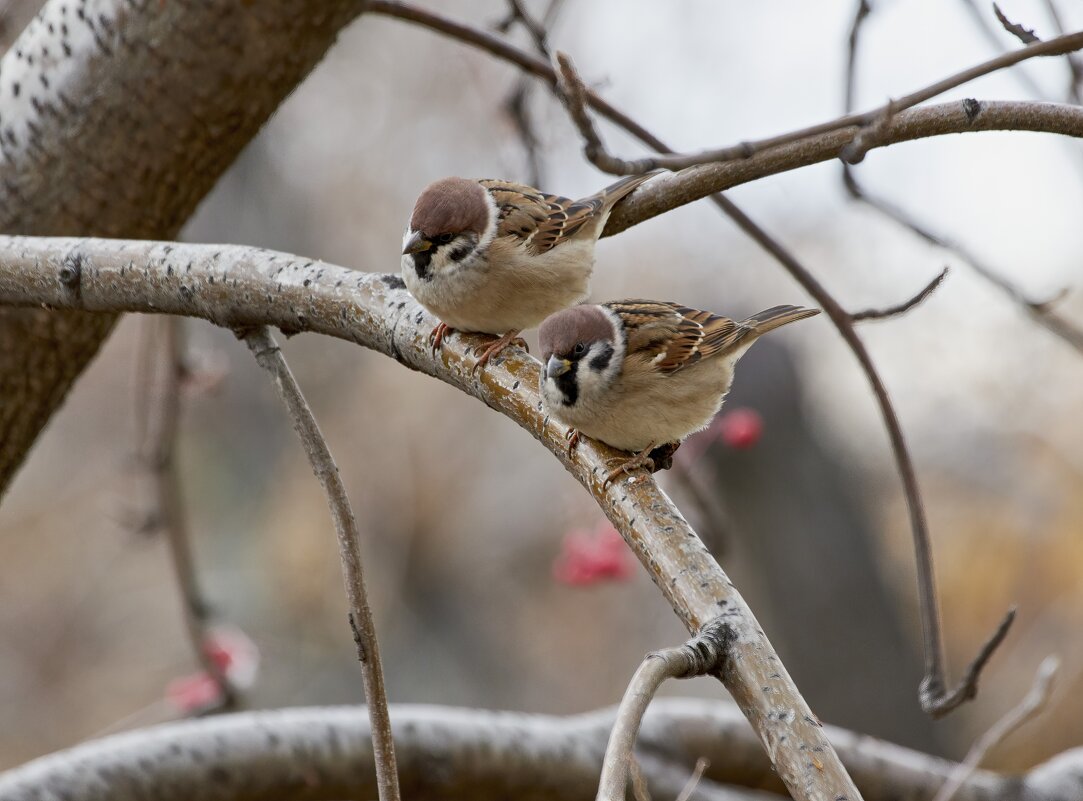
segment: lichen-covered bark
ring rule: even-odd
[[[50,0],[0,61],[0,231],[7,233],[172,238],[213,184],[282,100],[314,66],[358,8],[352,0]],[[0,311],[0,493],[6,487],[37,436],[113,326],[115,316],[5,308]]]

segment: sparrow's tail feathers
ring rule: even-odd
[[[599,191],[596,196],[602,203],[602,208],[608,212],[618,202],[648,180],[665,170],[656,170],[643,174],[627,176]]]
[[[750,330],[757,337],[787,324],[814,316],[820,313],[820,309],[812,309],[789,305],[780,305],[760,312],[741,322],[741,326]]]

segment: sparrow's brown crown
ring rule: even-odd
[[[410,221],[410,229],[431,237],[443,234],[475,233],[481,237],[489,222],[489,208],[485,190],[477,181],[454,177],[448,177],[434,182],[424,189],[417,200]]]
[[[543,363],[552,355],[565,356],[573,352],[576,345],[580,343],[588,346],[595,342],[613,339],[614,333],[612,324],[602,309],[595,305],[581,305],[564,310],[548,317],[539,327],[539,341]]]

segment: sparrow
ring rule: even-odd
[[[618,449],[634,452],[635,456],[608,474],[604,487],[622,474],[643,466],[654,472],[658,460],[667,460],[685,437],[706,427],[721,407],[732,382],[736,362],[760,336],[784,325],[819,314],[819,310],[787,305],[773,307],[740,321],[670,302],[630,299],[595,305],[580,305],[558,312],[542,322],[539,333],[544,368],[541,377],[541,394],[546,411],[569,428],[569,455],[582,433]]]
[[[545,193],[525,185],[499,180],[448,177],[428,185],[418,197],[403,239],[401,269],[404,282],[417,301],[441,321],[430,336],[434,354],[451,329],[499,335],[499,339],[489,345],[474,366],[475,371],[515,340],[521,331],[538,325],[545,317],[586,299],[594,263],[594,247],[615,204],[655,174],[651,173],[627,177],[580,201]]]

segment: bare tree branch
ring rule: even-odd
[[[775,174],[837,158],[858,131],[854,125],[767,149],[748,159],[697,166],[671,175],[661,175],[623,200],[614,210],[602,235],[611,236],[658,215],[732,187]],[[1048,103],[968,100],[912,109],[894,115],[875,148],[923,138],[959,133],[1002,130],[1039,131],[1083,138],[1083,109],[1071,105]],[[396,0],[364,0],[364,10],[400,19],[443,34],[509,62],[554,87],[557,75],[548,63],[491,34]],[[642,126],[588,89],[585,98],[591,108],[654,150],[665,153],[668,148]]]
[[[1083,87],[1083,63],[1074,56],[1070,55],[1065,58],[1069,71],[1069,77],[1066,97],[1069,102],[1079,104],[1083,98],[1081,94]],[[1055,29],[1059,34],[1063,34],[1065,30],[1055,0],[1045,0],[1045,4]],[[1034,96],[1041,96],[1040,92],[1035,92]]]
[[[701,757],[697,761],[691,777],[688,782],[674,801],[691,801],[693,795],[696,791],[705,771],[709,766],[709,761]]]
[[[1049,302],[1032,300],[1013,282],[1002,276],[967,248],[925,225],[904,209],[884,199],[871,194],[858,182],[855,171],[843,163],[843,183],[847,191],[854,199],[865,203],[931,244],[949,251],[966,263],[977,273],[995,286],[1025,311],[1030,318],[1083,354],[1083,329],[1056,313]],[[851,33],[846,84],[847,112],[853,97],[857,50],[859,46],[861,24],[868,14],[858,7]],[[975,101],[968,101],[975,104],[975,114],[984,114],[983,106]]]
[[[176,462],[176,448],[180,421],[181,387],[186,371],[183,319],[169,317],[147,321],[162,332],[160,352],[150,348],[145,355],[150,359],[160,357],[160,367],[156,372],[151,364],[142,364],[137,416],[143,417],[147,441],[140,440],[138,459],[151,481],[152,503],[140,528],[149,531],[161,531],[165,536],[180,597],[186,632],[192,648],[201,666],[218,688],[219,696],[201,714],[234,708],[239,700],[238,691],[209,650],[208,626],[211,609],[200,588],[191,549],[190,536],[182,495],[181,481]],[[157,414],[150,413],[150,406],[157,406]],[[158,372],[157,381],[152,376]]]
[[[942,271],[914,296],[902,303],[883,309],[871,309],[850,313],[851,322],[889,319],[905,313],[925,301],[940,285],[947,276],[949,271],[949,267],[944,267]]]
[[[502,105],[515,127],[527,160],[529,183],[536,187],[543,184],[539,142],[529,108],[528,100],[533,83],[530,75],[521,72],[515,85]],[[550,0],[541,20],[534,20],[524,9],[521,0],[509,0],[509,16],[498,29],[505,33],[511,25],[518,22],[529,31],[535,47],[543,58],[549,58],[548,32],[563,9],[563,0]]]
[[[371,796],[375,790],[371,740],[364,710],[354,707],[324,707],[248,712],[172,723],[89,742],[0,774],[0,797],[12,801],[76,797],[84,801],[130,801],[151,797],[159,801],[260,801],[267,798],[314,801]],[[582,801],[594,800],[602,756],[617,710],[608,709],[567,717],[417,705],[392,705],[392,717],[401,774],[407,797],[447,800],[502,801],[507,798]],[[726,791],[729,801],[780,801],[784,789],[747,722],[733,703],[701,699],[661,698],[654,701],[644,717],[637,743],[637,758],[656,798],[672,798],[681,790],[695,762],[702,757],[709,761],[703,779]],[[955,763],[828,725],[825,730],[868,801],[928,801],[957,767]],[[1076,801],[1083,776],[1083,747],[1054,758],[1023,775],[1001,776],[979,768],[967,777],[952,801]]]
[[[1016,37],[1022,44],[1027,45],[1041,41],[1035,34],[1034,30],[1025,28],[1023,25],[1011,22],[1004,14],[995,1],[992,5],[994,13],[1004,30]]]
[[[587,439],[569,457],[563,428],[542,413],[537,361],[514,348],[480,375],[472,376],[473,349],[487,338],[464,334],[434,357],[427,339],[435,321],[415,303],[398,275],[368,274],[258,249],[100,240],[0,237],[0,304],[70,308],[102,312],[145,311],[201,317],[231,329],[273,324],[286,332],[313,331],[339,337],[379,351],[412,368],[434,376],[478,398],[522,426],[543,443],[590,493],[630,546],[689,631],[697,631],[707,622],[721,616],[735,637],[729,649],[733,658],[721,679],[748,718],[797,801],[832,801],[841,795],[853,801],[860,797],[822,733],[822,726],[805,703],[746,603],[698,537],[654,480],[638,474],[605,485],[605,478],[614,463],[627,455]]]
[[[275,340],[267,327],[261,326],[239,333],[257,361],[271,376],[288,411],[294,428],[301,440],[312,469],[326,496],[336,530],[345,587],[350,609],[349,618],[360,664],[372,735],[377,785],[380,801],[399,801],[400,795],[394,747],[377,636],[365,585],[359,532],[349,499],[330,451],[315,419]]]
[[[652,156],[633,160],[620,159],[605,152],[605,167],[588,154],[588,158],[602,170],[616,174],[638,174],[661,168],[677,170],[700,165],[749,158],[762,151],[841,129],[855,127],[861,129],[847,160],[856,163],[884,134],[892,117],[900,112],[978,78],[1037,56],[1063,55],[1083,48],[1083,30],[1043,42],[1035,42],[1022,49],[1002,54],[888,103],[879,108],[858,114],[848,114],[833,120],[765,139],[691,153]],[[587,138],[587,148],[598,150],[600,143]],[[582,94],[577,105],[585,107],[587,98]],[[868,7],[862,4],[859,8],[867,15]]]
[[[394,15],[450,34],[495,53],[551,83],[554,79],[549,65],[489,35],[395,2],[337,0],[333,3],[289,0],[193,7],[177,2],[111,0],[95,19],[73,23],[59,19],[64,0],[52,0],[5,57],[0,73],[7,130],[2,140],[7,181],[0,189],[0,230],[34,233],[93,231],[113,236],[172,236],[224,168],[278,103],[313,66],[341,26],[360,10]],[[0,312],[0,431],[0,488],[6,485],[41,429],[111,329],[111,317]],[[651,216],[744,181],[837,156],[855,132],[845,128],[814,142],[803,140],[784,153],[767,150],[761,163],[737,162],[678,176],[668,192],[625,201],[606,225],[610,235]],[[1025,104],[983,104],[977,114],[953,105],[895,115],[882,144],[950,132],[1006,128],[1083,135],[1083,110]],[[649,144],[649,133],[593,95],[590,105]],[[44,50],[65,56],[28,67],[20,54]],[[139,86],[139,102],[132,103],[131,74],[153,75]],[[111,177],[129,190],[102,194],[101,189]],[[187,58],[185,46],[200,42],[200,58]],[[229,90],[205,91],[227,80]],[[246,36],[258,38],[259,47],[247,45]],[[14,83],[26,84],[27,91],[13,92]],[[203,136],[208,129],[227,133],[212,137]],[[148,142],[145,147],[131,147],[132,139]],[[123,178],[141,174],[137,185]],[[236,52],[250,55],[238,63]]]
[[[936,794],[933,801],[949,801],[954,798],[967,779],[979,766],[989,750],[1001,743],[1017,729],[1042,711],[1048,702],[1061,661],[1053,655],[1044,659],[1035,676],[1031,689],[1018,705],[1010,710],[974,743],[963,762],[956,766],[949,778]]]
[[[923,710],[936,717],[945,715],[976,695],[981,670],[1007,634],[1015,616],[1015,609],[1010,610],[983,646],[956,687],[947,688],[945,655],[930,536],[915,469],[896,413],[887,390],[854,326],[853,318],[807,269],[791,253],[724,195],[717,193],[710,198],[743,231],[775,258],[824,310],[858,361],[876,397],[889,437],[907,502],[916,557],[918,590],[925,654],[925,675],[919,688],[919,699]],[[585,153],[601,169],[612,163],[585,108],[585,86],[566,55],[557,53],[560,75],[557,90],[586,142]],[[666,151],[666,146],[659,141],[656,149]]]
[[[638,732],[644,715],[662,683],[670,678],[692,678],[724,670],[730,636],[727,625],[721,618],[708,623],[699,634],[680,646],[649,653],[632,678],[619,706],[604,758],[597,797],[598,801],[624,801]]]
[[[984,0],[980,3],[976,0],[962,0],[963,4],[975,23],[979,31],[996,52],[1006,52],[1007,48],[999,34],[998,28],[993,23],[988,12],[988,5]],[[1044,95],[1039,85],[1025,67],[1012,71],[1011,75],[1027,92],[1031,97],[1040,98]],[[845,108],[849,110],[854,107],[853,103],[848,103]],[[1065,59],[1069,61],[1073,58],[1069,54]],[[850,51],[854,50],[853,44],[851,40]],[[1061,34],[1066,33],[1062,29]]]

